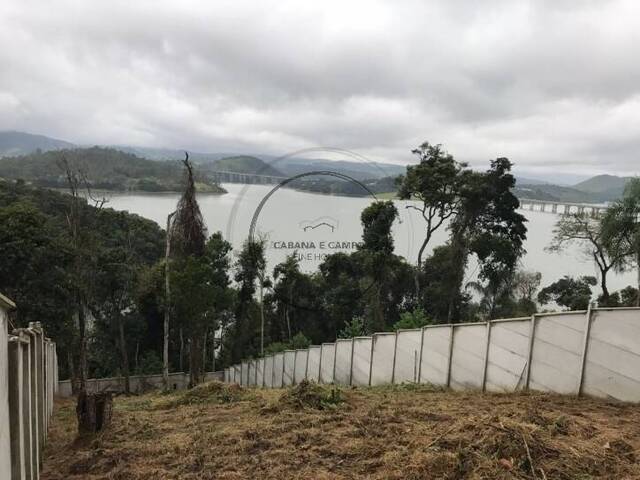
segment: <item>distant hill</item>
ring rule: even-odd
[[[88,180],[93,188],[118,191],[145,191],[154,192],[182,190],[182,167],[178,161],[161,162],[141,158],[131,154],[108,148],[92,147],[93,148],[40,152],[24,156],[0,158],[0,177],[16,180],[20,179],[38,186],[56,188],[66,188],[67,184],[64,172],[60,164],[61,158],[66,158],[70,164],[74,165],[86,172]],[[224,189],[201,172],[196,178],[200,192],[225,193]]]
[[[206,171],[223,171],[241,173],[285,177],[286,175],[278,169],[272,167],[259,158],[253,156],[240,155],[220,159],[209,163],[204,167]]]
[[[37,135],[15,131],[0,131],[0,157],[26,155],[39,151],[46,151],[73,148],[75,145],[69,142],[41,135]]]
[[[621,177],[610,175],[599,175],[579,183],[573,187],[577,189],[586,192],[593,193],[606,200],[613,200],[620,197],[623,193],[626,185],[631,178],[632,177]]]
[[[340,160],[338,161],[322,159],[290,158],[285,158],[277,161],[273,166],[290,176],[311,171],[321,171],[326,170],[344,174],[358,180],[380,179],[386,177],[394,177],[406,173],[406,166],[384,163],[349,161]]]

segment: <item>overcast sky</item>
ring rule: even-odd
[[[1,0],[0,15],[0,130],[12,129],[44,134],[83,144],[126,144],[211,151],[281,154],[315,146],[349,148],[378,160],[400,163],[411,161],[410,149],[425,140],[443,144],[457,158],[479,166],[495,156],[507,156],[517,164],[519,172],[531,175],[611,173],[640,174],[640,1],[535,0],[351,1],[211,1],[159,0],[59,1]]]

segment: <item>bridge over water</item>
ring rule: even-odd
[[[599,204],[589,204],[572,202],[552,201],[530,199],[520,198],[520,208],[525,210],[547,212],[557,214],[563,214],[576,213],[581,214],[588,213],[594,216],[598,216],[605,211],[608,207],[607,205]]]

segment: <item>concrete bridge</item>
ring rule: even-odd
[[[246,173],[242,173],[227,171],[215,171],[210,173],[211,178],[219,183],[232,183],[255,184],[278,184],[287,179],[287,177]]]
[[[595,217],[603,213],[609,207],[605,205],[588,204],[569,202],[539,200],[520,198],[520,208],[525,210],[547,212],[555,214],[568,214],[572,213],[583,214],[587,213]]]

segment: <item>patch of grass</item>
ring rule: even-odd
[[[161,410],[166,409],[170,409],[185,405],[220,404],[226,404],[251,399],[252,396],[250,392],[236,384],[225,384],[217,381],[213,381],[195,387],[191,389],[174,393],[158,399],[152,404],[152,408]]]
[[[295,409],[299,409],[310,408],[318,410],[323,410],[334,409],[339,405],[345,401],[343,391],[335,387],[322,386],[315,383],[303,379],[299,384],[284,392],[278,401],[278,406],[285,407],[291,407]]]

